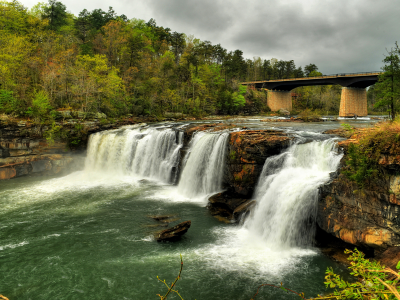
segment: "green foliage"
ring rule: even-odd
[[[343,129],[349,132],[353,133],[354,131],[354,129],[350,124],[346,123],[342,123],[341,126]]]
[[[377,100],[374,106],[375,108],[379,108],[383,107],[387,108],[390,113],[392,119],[394,120],[396,116],[396,112],[399,110],[400,90],[400,49],[396,41],[394,50],[393,47],[385,57],[383,61],[385,65],[382,67],[383,73],[379,76],[379,80],[375,87],[377,94]]]
[[[32,102],[32,106],[27,109],[26,113],[27,115],[34,118],[37,122],[42,121],[42,122],[51,118],[51,116],[50,111],[54,108],[50,105],[50,101],[46,92],[44,91],[39,91],[34,93],[34,96]]]
[[[69,130],[61,125],[57,125],[54,120],[51,125],[43,134],[44,138],[46,138],[47,142],[51,145],[57,140],[62,140],[66,141],[69,148],[74,148],[80,146],[83,141],[83,139],[87,134],[87,130],[82,123],[75,123],[73,130]]]
[[[369,260],[365,258],[363,253],[356,249],[353,251],[349,250],[345,250],[345,253],[350,255],[348,259],[351,261],[350,274],[359,279],[352,282],[347,282],[339,275],[335,274],[332,268],[327,268],[325,279],[325,284],[327,288],[337,288],[331,296],[320,296],[313,299],[387,299],[400,299],[400,288],[399,284],[400,274],[388,268],[381,266],[379,262]],[[391,276],[387,274],[395,275],[395,277]]]
[[[349,145],[348,152],[348,158],[346,162],[348,169],[343,172],[351,180],[355,181],[360,187],[364,187],[365,184],[368,179],[377,172],[376,170],[375,163],[361,147],[352,143]]]
[[[62,26],[67,25],[67,17],[66,6],[62,3],[58,1],[53,0],[49,0],[48,5],[44,7],[43,18],[48,19],[49,21],[49,28],[52,30],[59,30]]]
[[[383,154],[392,152],[400,143],[400,118],[393,121],[379,124],[374,128],[368,130],[362,131],[359,135],[354,137],[358,139],[358,143],[351,143],[348,148],[348,153],[346,161],[347,167],[343,172],[350,179],[356,181],[361,188],[369,181],[373,178],[378,179],[379,169],[379,160]]]
[[[264,92],[246,91],[246,86],[239,86],[239,82],[245,81],[300,77],[305,76],[302,68],[296,66],[293,60],[286,61],[275,59],[267,60],[259,58],[245,59],[242,50],[228,51],[219,44],[215,45],[158,25],[154,19],[148,21],[129,19],[124,15],[119,15],[110,7],[108,11],[83,9],[78,16],[73,16],[62,2],[55,0],[39,3],[29,11],[18,1],[0,1],[0,27],[2,31],[0,38],[0,83],[3,90],[0,109],[3,113],[26,114],[38,121],[50,122],[59,116],[45,107],[44,102],[32,104],[31,97],[33,91],[38,91],[34,96],[48,99],[54,110],[66,108],[93,113],[101,112],[113,117],[119,117],[127,114],[152,116],[159,118],[170,112],[188,114],[199,117],[209,114],[238,114],[244,107],[253,106],[259,111],[265,110],[266,100]],[[307,73],[319,69],[310,63]]]
[[[349,137],[354,133],[354,129],[350,124],[346,123],[342,123],[341,126],[345,131],[347,136]]]
[[[319,121],[320,121],[321,116],[318,110],[313,110],[306,108],[308,109],[306,109],[302,111],[298,114],[298,118],[299,118],[306,122]]]
[[[0,113],[7,113],[5,114],[17,113],[19,108],[18,101],[13,95],[13,93],[14,92],[1,89],[0,92]]]
[[[247,92],[247,99],[251,104],[252,106],[256,108],[259,112],[264,111],[264,112],[269,110],[268,106],[267,105],[267,96],[265,92],[264,91],[260,91],[253,89],[248,89]]]
[[[350,282],[346,281],[339,275],[334,272],[332,267],[328,267],[325,273],[325,284],[326,288],[335,289],[333,293],[324,296],[320,295],[314,298],[309,298],[308,300],[324,300],[333,299],[331,300],[351,299],[362,300],[366,299],[377,300],[381,299],[392,300],[400,300],[400,273],[388,268],[381,266],[379,262],[365,259],[365,254],[356,249],[354,251],[346,249],[344,254],[349,254],[348,260],[350,261],[350,275],[354,276],[355,280]],[[179,273],[173,283],[169,286],[165,280],[157,279],[165,285],[168,290],[164,296],[158,294],[161,300],[166,300],[171,293],[177,294],[181,300],[184,300],[177,290],[174,289],[178,280],[180,280],[183,267],[182,255],[180,255],[181,264]],[[271,284],[263,284],[259,286],[255,294],[250,300],[254,300],[262,287],[270,287],[279,289],[289,294],[293,294],[304,300],[306,300],[305,293],[299,293],[283,286],[282,281],[279,286]],[[400,269],[400,260],[395,268]]]
[[[43,136],[44,136],[47,141],[49,145],[53,145],[56,139],[60,138],[62,134],[62,126],[56,125],[57,124],[53,121],[50,128],[44,132]]]
[[[229,156],[231,160],[235,160],[236,158],[236,152],[233,150],[231,150],[229,154]]]

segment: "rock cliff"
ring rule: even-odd
[[[323,230],[348,243],[372,250],[379,256],[385,251],[389,253],[399,253],[400,238],[400,144],[395,140],[388,139],[390,146],[378,148],[377,141],[373,142],[376,148],[373,152],[378,155],[376,161],[376,175],[367,180],[365,185],[361,186],[348,178],[344,171],[348,168],[345,161],[349,159],[349,153],[348,149],[350,144],[359,142],[359,138],[353,136],[352,139],[340,142],[339,145],[345,153],[339,170],[333,177],[332,181],[321,187],[318,209],[317,223]]]

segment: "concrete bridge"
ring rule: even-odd
[[[341,98],[339,116],[343,117],[352,116],[365,116],[368,114],[367,107],[367,98],[366,87],[376,83],[381,72],[368,72],[366,73],[350,73],[344,74],[326,75],[314,77],[296,78],[261,81],[246,82],[240,83],[243,85],[250,85],[260,89],[267,89],[268,91],[267,104],[272,111],[277,111],[282,108],[291,111],[292,109],[292,103],[291,90],[297,87],[304,86],[327,85],[333,85],[338,84],[342,86]]]

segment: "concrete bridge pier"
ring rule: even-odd
[[[290,113],[292,110],[292,100],[291,91],[268,90],[267,97],[267,104],[271,111],[279,111],[280,109],[284,109],[289,111]]]
[[[346,87],[342,87],[340,107],[339,116],[342,117],[364,116],[368,116],[367,103],[367,92],[365,88]]]

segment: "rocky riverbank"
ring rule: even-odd
[[[400,143],[396,137],[398,135],[397,130],[391,133],[391,129],[378,128],[358,130],[347,135],[348,139],[339,143],[339,147],[344,151],[340,169],[334,174],[330,182],[321,187],[317,221],[318,225],[326,232],[352,245],[363,248],[371,252],[384,263],[394,268],[400,258]],[[359,159],[357,171],[361,171],[364,166],[367,171],[363,182],[358,182],[349,179],[349,173],[356,171],[349,169],[355,162],[357,158],[350,152],[351,144],[360,145],[359,149],[368,149],[357,153]],[[348,163],[353,160],[353,164]]]

